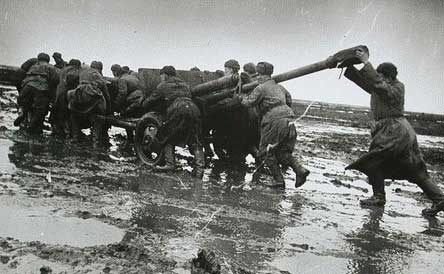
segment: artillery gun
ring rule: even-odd
[[[206,124],[213,114],[221,110],[216,104],[222,100],[232,97],[234,93],[239,91],[239,87],[244,92],[249,92],[259,85],[258,81],[244,84],[240,83],[240,79],[239,75],[226,76],[207,82],[194,85],[183,76],[179,74],[186,81],[190,84],[193,99],[203,113],[203,123]],[[136,127],[135,142],[136,151],[142,161],[150,165],[157,163],[161,157],[162,146],[155,137],[162,124],[160,119],[156,114],[151,112],[144,115],[138,122]],[[327,69],[337,67],[341,68],[360,63],[360,60],[356,56],[356,50],[359,49],[368,52],[368,48],[363,45],[340,51],[324,60],[280,74],[274,75],[272,78],[278,83],[286,81]],[[249,152],[248,147],[248,143],[259,143],[259,134],[256,141],[241,135],[240,139],[235,137],[231,136],[222,146],[229,154],[228,156],[233,159],[244,159]],[[226,114],[243,107],[239,105],[231,105],[228,110],[224,110]],[[232,124],[231,132],[239,132],[238,124]],[[255,129],[248,129],[259,132],[259,128]],[[217,130],[212,137],[217,137]],[[223,120],[228,117],[222,114]],[[214,147],[216,151],[216,145],[213,141]],[[242,116],[246,113],[240,113]]]
[[[220,77],[214,72],[189,71],[177,70],[178,77],[182,78],[186,83],[190,85],[193,99],[202,111],[204,123],[215,112],[217,103],[224,99],[232,97],[234,93],[239,91],[239,87],[244,92],[252,91],[259,84],[257,80],[250,83],[241,84],[239,75],[226,76]],[[157,164],[161,158],[163,149],[163,145],[156,140],[156,135],[162,125],[162,121],[158,113],[154,112],[149,112],[139,118],[131,119],[124,119],[114,116],[100,116],[100,118],[111,125],[127,129],[131,129],[135,130],[135,149],[138,156],[143,162],[149,165]],[[360,62],[356,55],[356,50],[360,49],[368,52],[368,48],[363,45],[340,51],[324,60],[279,74],[273,76],[272,78],[278,83],[293,79],[330,68],[343,67],[349,66]],[[138,73],[141,80],[145,95],[148,96],[157,86],[160,82],[160,69],[148,69],[140,68]],[[0,65],[0,84],[16,86],[19,85],[20,75],[17,75],[19,71],[18,67]],[[226,142],[223,148],[226,149],[231,145],[235,148],[228,151],[238,154],[228,156],[238,156],[235,158],[244,158],[248,153],[246,146],[248,142],[258,142],[258,140],[235,140],[231,139]],[[108,80],[110,89],[113,89],[114,78],[105,78]]]

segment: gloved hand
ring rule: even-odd
[[[356,57],[360,59],[363,64],[367,64],[369,59],[369,54],[362,49],[360,48],[359,47],[356,51]]]

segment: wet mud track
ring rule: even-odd
[[[432,219],[421,218],[421,210],[430,204],[417,187],[404,181],[387,182],[387,206],[378,210],[359,207],[359,199],[369,195],[369,187],[361,174],[351,171],[344,171],[344,167],[366,150],[369,140],[367,129],[303,120],[299,122],[296,153],[312,173],[302,188],[294,189],[294,173],[286,173],[286,190],[271,189],[252,183],[251,190],[233,187],[250,180],[254,166],[250,160],[244,165],[235,165],[213,159],[205,171],[204,179],[200,181],[191,177],[188,163],[190,155],[179,148],[182,171],[165,174],[154,174],[138,163],[133,153],[121,149],[120,131],[113,129],[113,146],[110,151],[92,151],[87,143],[79,145],[65,144],[46,135],[40,139],[30,139],[17,131],[11,124],[15,116],[14,109],[3,107],[0,111],[0,273],[40,273],[40,267],[47,266],[54,273],[190,273],[190,261],[201,248],[214,251],[222,267],[222,273],[426,273],[444,273],[444,214]],[[443,188],[444,174],[444,137],[418,136],[433,178]]]

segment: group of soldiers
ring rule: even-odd
[[[144,94],[137,74],[117,64],[110,67],[117,82],[117,92],[113,95],[107,88],[106,81],[102,75],[103,64],[94,60],[90,66],[82,66],[79,60],[73,59],[68,63],[64,62],[59,53],[54,53],[55,65],[49,64],[49,54],[41,53],[35,58],[28,60],[21,66],[22,80],[18,87],[20,114],[15,123],[17,125],[25,123],[29,133],[42,133],[44,118],[51,108],[50,122],[55,135],[70,136],[75,140],[81,138],[81,128],[91,127],[93,143],[97,147],[107,142],[109,125],[100,121],[97,116],[118,113],[123,117],[137,117],[154,110],[161,114],[162,126],[157,137],[164,145],[164,163],[154,169],[162,171],[175,170],[175,145],[186,144],[194,156],[194,175],[201,178],[205,162],[205,155],[211,156],[213,152],[205,136],[213,134],[214,151],[221,159],[225,155],[227,147],[226,139],[236,140],[236,134],[249,133],[248,142],[239,145],[254,157],[258,166],[264,163],[273,178],[273,187],[286,187],[282,171],[291,168],[296,173],[296,188],[304,184],[310,172],[300,164],[293,154],[297,133],[291,96],[287,90],[272,79],[274,66],[268,62],[250,63],[246,64],[240,78],[243,83],[257,81],[258,85],[252,92],[235,92],[233,96],[219,101],[216,105],[216,111],[203,119],[202,111],[192,99],[189,85],[179,78],[173,66],[164,66],[160,71],[161,82],[148,96]],[[356,55],[364,66],[360,70],[352,65],[346,69],[345,76],[371,95],[371,110],[375,122],[371,132],[372,140],[369,152],[346,168],[358,170],[366,174],[373,190],[373,196],[360,202],[364,206],[384,206],[386,202],[384,186],[384,179],[404,179],[418,185],[433,203],[431,207],[423,210],[423,215],[434,216],[444,209],[444,193],[431,180],[417,143],[416,133],[404,116],[404,86],[397,78],[397,67],[391,63],[382,63],[375,70],[369,60],[368,53],[358,49]],[[240,64],[232,59],[226,62],[223,71],[217,71],[220,77],[239,73]],[[230,116],[226,112],[227,106],[236,106]],[[236,130],[233,126],[239,124],[245,125],[242,130]],[[132,130],[127,130],[128,141],[133,138]],[[336,58],[332,57],[327,60],[335,67]]]
[[[91,127],[92,133],[93,145],[97,147],[109,144],[108,130],[109,126],[100,121],[96,116],[110,114],[117,110],[122,116],[135,115],[133,107],[134,100],[142,100],[143,95],[138,77],[127,67],[122,67],[113,64],[112,71],[117,80],[118,92],[112,93],[108,88],[107,82],[103,76],[103,64],[99,61],[94,61],[89,65],[83,64],[77,59],[72,59],[68,62],[64,61],[60,53],[54,52],[53,57],[56,63],[51,66],[49,54],[43,53],[38,54],[37,58],[32,58],[23,63],[18,72],[18,83],[17,88],[19,92],[18,101],[19,115],[14,124],[26,129],[30,134],[42,134],[45,118],[50,111],[49,120],[53,134],[59,137],[69,137],[74,141],[80,141],[83,135],[81,129]]]

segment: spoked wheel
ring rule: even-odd
[[[148,113],[143,116],[138,122],[136,127],[135,136],[135,147],[136,153],[140,160],[144,163],[152,167],[158,164],[161,160],[163,156],[163,146],[156,138],[161,126],[161,121],[157,115],[152,113]]]

